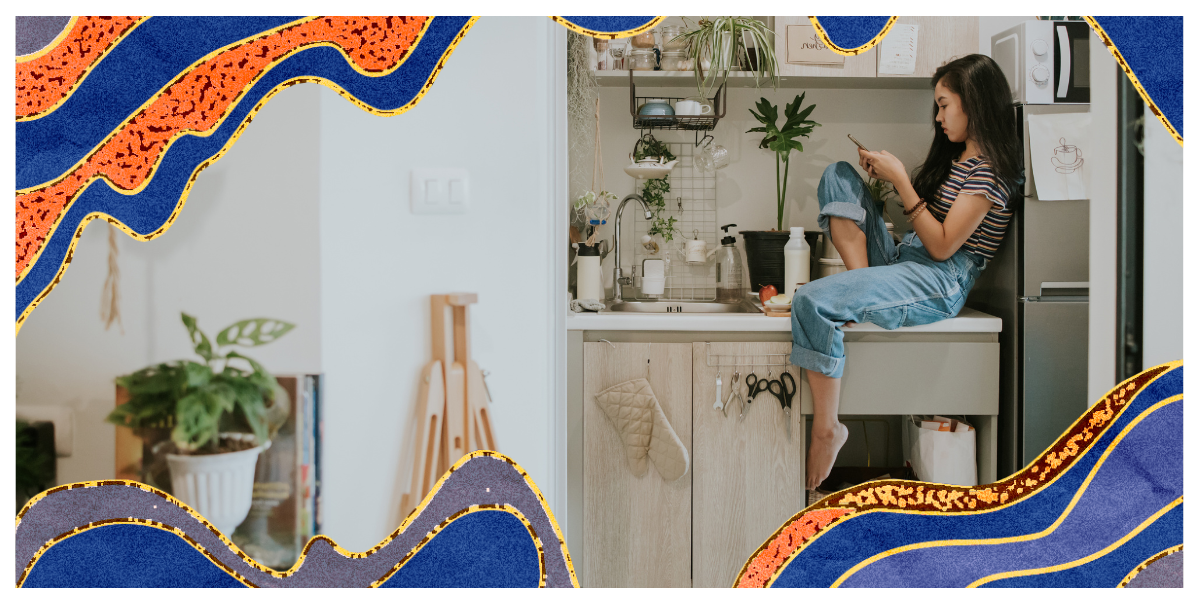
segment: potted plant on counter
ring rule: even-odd
[[[154,430],[166,426],[170,431],[166,457],[170,472],[173,495],[197,511],[228,536],[246,516],[251,506],[255,467],[258,456],[287,418],[289,402],[286,392],[258,362],[232,349],[223,354],[215,349],[206,334],[197,327],[195,318],[181,313],[195,351],[204,361],[178,360],[154,365],[116,379],[116,383],[128,391],[128,400],[109,414],[106,421],[130,428],[143,439],[152,439]],[[293,329],[295,325],[272,319],[259,318],[240,321],[222,330],[215,340],[218,349],[230,346],[254,347],[274,341]]]
[[[773,105],[764,97],[757,104],[758,112],[750,109],[751,114],[763,125],[751,129],[746,132],[760,132],[765,134],[758,147],[775,152],[777,192],[777,227],[770,231],[744,231],[740,233],[745,239],[751,288],[754,292],[766,285],[773,285],[782,290],[784,282],[784,263],[783,248],[790,236],[790,232],[784,227],[784,215],[786,202],[787,180],[790,164],[789,156],[792,150],[803,152],[803,146],[798,138],[806,137],[821,124],[807,119],[815,107],[815,103],[801,110],[805,94],[801,93],[785,107],[783,125],[778,127],[778,107]]]

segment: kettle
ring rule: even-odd
[[[683,252],[684,258],[689,265],[703,265],[715,254],[717,250],[707,251],[707,241],[698,239],[698,230],[694,230],[694,238],[686,242]]]

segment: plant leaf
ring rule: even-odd
[[[231,325],[220,332],[217,337],[218,346],[237,345],[252,347],[269,343],[291,331],[296,325],[275,319],[263,318],[254,318],[240,321]]]
[[[211,361],[213,357],[212,346],[206,335],[197,327],[197,323],[195,318],[181,312],[181,317],[183,322],[187,328],[196,353],[207,361]]]

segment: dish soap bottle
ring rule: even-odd
[[[785,289],[781,292],[793,296],[798,286],[809,281],[810,259],[810,248],[804,238],[804,227],[791,227],[791,236],[784,248],[785,276]]]
[[[742,264],[742,257],[736,246],[736,238],[730,235],[728,231],[729,227],[736,227],[736,224],[730,224],[720,228],[725,234],[721,241],[721,246],[716,253],[717,265],[717,278],[716,301],[723,303],[737,303],[745,298],[746,292],[743,285]]]

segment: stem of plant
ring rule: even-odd
[[[791,162],[786,159],[783,160],[784,164],[784,171],[782,185],[780,188],[780,196],[778,202],[778,209],[777,214],[779,231],[784,231],[783,225],[783,221],[786,193],[788,170]]]
[[[780,179],[780,172],[779,168],[780,158],[778,153],[776,153],[776,169],[777,191],[777,206],[782,206],[782,195]],[[778,230],[782,230],[781,225],[782,218],[781,217],[781,208],[777,212]]]

